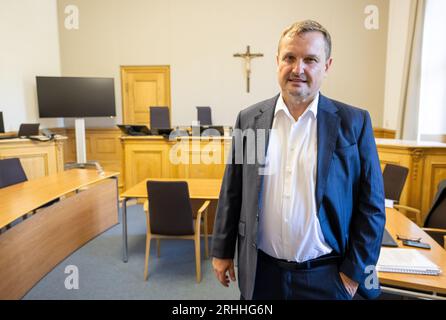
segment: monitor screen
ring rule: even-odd
[[[114,86],[114,78],[95,78],[73,77],[52,77],[36,76],[39,116],[42,118],[67,117],[103,117],[116,116]]]
[[[0,133],[4,133],[5,132],[4,130],[3,115],[1,111],[0,114]]]

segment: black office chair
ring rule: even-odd
[[[160,253],[159,239],[185,239],[194,240],[195,244],[196,276],[196,280],[199,284],[201,280],[201,264],[200,239],[201,219],[203,218],[204,227],[205,249],[205,257],[208,258],[207,212],[210,201],[205,201],[198,212],[194,223],[187,182],[183,182],[147,181],[148,200],[144,205],[144,210],[146,214],[147,228],[145,258],[144,280],[148,280],[148,262],[150,251],[150,242],[152,238],[157,239],[158,257]]]
[[[197,106],[197,119],[200,123],[200,125],[212,125],[211,110],[212,109],[208,106]]]
[[[0,160],[0,188],[6,187],[22,182],[27,181],[27,178],[20,161],[18,158],[10,158],[6,159]]]
[[[392,200],[396,203],[398,203],[408,175],[409,169],[405,167],[397,165],[391,164],[386,164],[383,173],[383,177],[385,193],[385,198]]]
[[[28,181],[28,180],[20,161],[18,158],[10,158],[6,159],[0,160],[0,188],[11,186],[23,182]],[[28,215],[33,214],[38,210],[45,207],[49,206],[58,201],[59,201],[59,197],[43,205],[36,209],[31,213],[27,214],[22,217],[24,220],[28,218]],[[11,225],[7,225],[6,229],[10,229]]]
[[[150,109],[150,129],[167,129],[171,128],[169,112],[169,108],[166,106],[154,107],[156,106],[151,106]]]
[[[403,205],[399,205],[400,198],[408,175],[409,169],[405,167],[397,165],[391,164],[386,164],[383,173],[383,179],[386,199],[393,200],[394,204],[394,208],[400,211],[407,216],[409,213],[415,216],[413,220],[419,225],[421,226],[421,214],[419,210]]]
[[[446,180],[444,180],[439,183],[436,195],[433,201],[432,207],[427,215],[423,226],[423,230],[427,232],[431,237],[446,249]]]
[[[4,188],[19,183],[27,181],[27,178],[20,161],[18,158],[10,158],[1,160],[0,161],[0,188]],[[8,224],[5,229],[10,229],[12,224]],[[26,219],[27,215],[22,218]],[[0,232],[1,234],[1,229]]]

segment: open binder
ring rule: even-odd
[[[391,248],[381,248],[381,251],[378,262],[376,267],[378,271],[383,272],[405,273],[414,274],[434,275],[438,275],[442,272],[439,267],[415,249]]]

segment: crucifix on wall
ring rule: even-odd
[[[251,53],[250,50],[250,46],[248,45],[245,53],[237,53],[233,55],[235,57],[239,57],[245,59],[245,71],[246,77],[247,91],[249,94],[250,90],[250,81],[251,65],[250,63],[252,58],[259,57],[263,57],[263,54],[259,53]]]

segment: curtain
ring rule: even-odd
[[[423,39],[423,34],[425,15],[426,0],[413,0],[412,5],[409,26],[413,29],[409,34],[408,48],[405,61],[406,61],[403,79],[402,93],[401,122],[400,138],[407,140],[419,140],[420,136],[419,125],[420,97]]]

